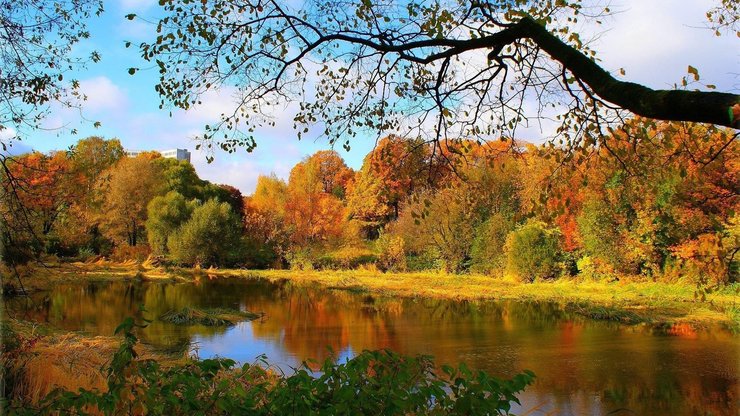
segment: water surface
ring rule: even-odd
[[[262,354],[286,371],[309,358],[321,360],[329,356],[329,347],[343,360],[365,349],[389,348],[405,354],[432,354],[438,364],[465,362],[468,366],[507,378],[527,368],[537,374],[537,382],[524,393],[518,414],[709,415],[737,415],[739,388],[740,338],[721,330],[698,332],[687,329],[669,334],[656,332],[647,326],[629,326],[590,320],[563,311],[559,305],[516,302],[464,302],[423,299],[403,299],[257,280],[222,278],[189,283],[130,282],[62,284],[47,292],[36,293],[28,299],[13,299],[6,304],[9,313],[64,329],[109,336],[126,315],[154,319],[150,325],[138,333],[141,341],[166,350],[192,349],[201,357],[223,356],[249,363]],[[266,313],[264,318],[230,327],[180,326],[158,321],[157,316],[184,307],[227,307]],[[147,312],[138,312],[141,304]]]

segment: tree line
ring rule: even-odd
[[[671,280],[681,278],[714,283],[737,281],[740,226],[737,210],[740,185],[738,146],[732,131],[693,123],[660,122],[639,118],[628,121],[593,149],[573,152],[551,144],[538,146],[507,141],[483,142],[461,139],[429,142],[390,135],[380,140],[357,171],[352,171],[335,151],[324,149],[294,165],[286,182],[274,175],[259,176],[254,194],[244,197],[234,187],[212,184],[199,178],[191,164],[150,153],[133,158],[124,157],[119,141],[93,137],[80,141],[71,151],[43,155],[35,152],[15,158],[8,166],[19,180],[19,199],[28,211],[15,216],[4,231],[4,242],[26,247],[26,253],[14,253],[18,259],[29,258],[29,252],[74,256],[105,255],[120,259],[153,255],[166,262],[183,265],[264,268],[375,268],[385,271],[441,270],[456,273],[506,274],[525,281],[573,276],[602,280],[629,275]],[[12,224],[30,221],[39,239],[13,242]]]

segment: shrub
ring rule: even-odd
[[[181,226],[174,234],[169,237],[167,244],[172,260],[179,264],[209,266],[227,266],[236,264],[243,257],[244,243],[241,234],[242,224],[228,203],[220,203],[215,200],[210,200],[202,205],[195,208],[190,219]]]
[[[244,254],[245,252],[244,264],[245,268],[254,269],[281,268],[280,258],[273,245],[263,243],[254,238],[248,237],[244,239]]]
[[[185,197],[175,191],[171,191],[165,195],[153,198],[149,203],[147,207],[147,218],[145,226],[147,233],[147,238],[150,246],[155,254],[166,254],[167,250],[167,242],[169,238],[191,215],[197,204],[196,200],[188,202]]]
[[[349,246],[345,246],[324,255],[316,259],[313,263],[314,267],[320,269],[342,270],[351,269],[355,269],[363,265],[374,263],[378,260],[377,256],[371,251],[365,247]]]
[[[546,279],[556,277],[560,270],[559,262],[562,255],[559,242],[560,236],[557,229],[548,228],[544,223],[536,221],[529,221],[509,234],[505,246],[505,250],[507,262],[507,272],[523,281],[531,282],[537,279]]]
[[[289,265],[290,269],[295,270],[306,270],[306,271],[314,269],[314,258],[310,250],[306,248],[293,248],[289,249],[286,255],[286,259]]]
[[[87,247],[82,247],[78,249],[77,258],[80,261],[87,261],[96,256],[95,252],[92,248],[85,246]]]
[[[411,253],[406,256],[407,269],[410,271],[440,271],[444,269],[444,262],[440,257],[438,252],[435,248],[431,247],[419,253]]]
[[[576,264],[579,276],[581,278],[585,280],[600,280],[610,274],[604,273],[604,269],[608,266],[604,265],[599,265],[598,261],[589,256],[583,256],[578,260]]]
[[[406,271],[407,269],[406,257],[403,238],[399,236],[390,236],[386,234],[382,234],[376,243],[379,251],[378,266],[382,271],[399,272]]]

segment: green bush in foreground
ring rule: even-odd
[[[53,392],[35,409],[9,409],[11,414],[69,414],[202,415],[281,415],[285,414],[306,415],[366,414],[383,415],[432,414],[487,415],[508,414],[512,403],[518,403],[517,394],[533,381],[535,375],[527,371],[509,380],[501,380],[480,372],[473,372],[462,365],[456,369],[444,365],[438,372],[429,356],[408,358],[387,350],[366,351],[343,364],[336,364],[329,358],[315,374],[306,362],[291,376],[280,376],[269,370],[263,357],[259,364],[237,367],[232,359],[210,359],[194,361],[165,368],[153,360],[138,359],[134,349],[137,339],[131,330],[136,326],[129,317],[115,332],[124,332],[124,340],[108,368],[108,391]]]

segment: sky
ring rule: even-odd
[[[125,149],[160,150],[185,147],[193,153],[192,162],[201,178],[235,186],[245,194],[252,194],[258,176],[273,173],[286,180],[292,166],[315,151],[331,148],[327,141],[319,137],[299,141],[292,127],[292,113],[287,109],[276,114],[277,126],[257,131],[257,147],[251,154],[244,151],[231,154],[216,150],[214,162],[207,164],[204,152],[196,150],[192,137],[201,131],[204,125],[216,121],[221,113],[231,107],[229,90],[204,96],[202,105],[186,112],[159,109],[159,98],[154,89],[159,72],[141,60],[137,47],[125,48],[124,43],[130,40],[134,45],[154,38],[154,26],[137,19],[130,21],[124,17],[131,12],[154,21],[159,9],[157,0],[106,0],[104,14],[90,21],[91,38],[75,47],[79,53],[96,50],[102,54],[102,60],[76,75],[87,98],[83,111],[84,119],[102,122],[101,128],[94,128],[90,122],[80,122],[80,113],[67,110],[55,110],[44,122],[49,131],[31,133],[23,142],[15,145],[14,152],[31,149],[44,152],[68,148],[81,138],[93,135],[120,139]],[[716,85],[718,90],[738,93],[740,89],[740,40],[733,34],[716,37],[706,26],[705,13],[720,0],[613,0],[611,4],[614,15],[605,19],[602,26],[591,32],[592,45],[607,70],[617,73],[621,67],[627,72],[623,79],[644,84],[653,88],[670,88],[686,76],[688,64],[697,67],[704,83]],[[348,153],[340,145],[335,147],[351,168],[358,169],[364,157],[374,146],[376,137],[357,138],[351,143],[352,148]],[[536,125],[520,131],[524,140],[537,143],[542,141],[552,126],[544,126],[542,132]],[[130,66],[143,68],[133,76],[126,71]],[[59,133],[77,127],[78,135]],[[63,125],[65,130],[54,130]]]

